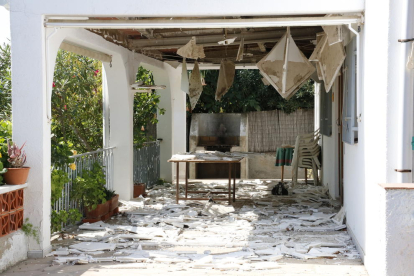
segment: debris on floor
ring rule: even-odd
[[[159,263],[171,265],[177,270],[198,269],[214,269],[224,271],[231,270],[242,271],[276,269],[288,258],[294,258],[302,260],[321,259],[334,259],[338,262],[360,258],[357,251],[345,229],[345,214],[338,203],[329,199],[326,188],[321,186],[299,185],[289,189],[289,195],[283,196],[270,194],[277,181],[247,180],[240,180],[237,185],[236,200],[232,205],[187,200],[179,204],[175,204],[175,187],[170,185],[156,186],[148,191],[148,197],[127,201],[121,201],[120,214],[106,222],[84,223],[72,232],[74,239],[52,242],[55,249],[50,255],[55,256],[53,264],[79,264],[109,262],[132,263]],[[206,192],[227,189],[223,183],[212,183],[190,182],[191,188]]]

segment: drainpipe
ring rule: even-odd
[[[398,58],[399,62],[398,66],[399,70],[399,81],[398,79],[399,86],[398,93],[399,91],[398,108],[396,111],[398,114],[398,118],[397,122],[399,127],[397,135],[397,167],[395,170],[397,174],[397,183],[412,183],[412,157],[411,138],[413,135],[413,115],[412,111],[413,107],[413,99],[412,95],[413,91],[413,86],[412,81],[413,71],[406,68],[407,61],[413,41],[408,43],[399,43],[400,50]],[[412,22],[410,14],[412,9],[411,9],[409,0],[404,0],[401,6],[402,13],[401,14],[401,37],[404,39],[413,37],[410,28]],[[395,44],[399,42],[391,42]]]

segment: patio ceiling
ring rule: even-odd
[[[182,61],[182,57],[177,54],[177,49],[188,43],[192,37],[196,37],[196,41],[198,45],[203,45],[206,57],[198,61],[207,64],[219,64],[223,58],[227,58],[237,64],[255,64],[265,56],[273,47],[286,31],[286,27],[262,27],[240,28],[219,28],[215,27],[209,28],[132,28],[124,27],[131,22],[156,22],[170,20],[170,18],[139,18],[131,17],[127,18],[107,17],[89,17],[89,19],[82,22],[98,22],[103,25],[107,22],[114,22],[125,23],[123,28],[117,29],[115,27],[107,28],[103,27],[98,29],[94,28],[86,28],[90,31],[103,37],[109,41],[127,48],[132,51],[163,61]],[[315,47],[316,41],[316,34],[323,31],[322,26],[295,26],[290,28],[292,36],[300,50],[309,58]],[[235,61],[240,43],[240,38],[244,38],[244,54],[242,61]],[[235,17],[226,19],[252,20],[269,19],[270,17]],[[192,20],[196,22],[209,20],[213,21],[222,19],[224,18],[185,18],[187,21]],[[228,45],[221,45],[217,42],[230,38],[236,37],[235,41]],[[326,15],[308,15],[307,18],[321,18]],[[298,16],[285,16],[283,18],[294,18]],[[174,18],[174,20],[179,20],[183,18]],[[195,60],[188,60],[189,64]],[[53,23],[54,19],[47,21]],[[277,20],[278,17],[271,17]]]

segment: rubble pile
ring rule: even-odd
[[[129,201],[121,201],[120,215],[106,222],[86,223],[79,226],[77,230],[71,233],[74,237],[70,242],[68,247],[62,247],[58,240],[54,244],[56,250],[49,254],[55,256],[54,264],[74,263],[79,264],[105,262],[171,264],[182,270],[195,269],[237,270],[244,271],[277,268],[287,257],[305,260],[323,258],[342,260],[360,258],[348,234],[344,223],[345,215],[336,202],[330,200],[324,187],[318,187],[307,185],[298,185],[289,190],[289,196],[275,196],[270,193],[276,182],[255,180],[256,181],[241,181],[237,184],[236,201],[233,205],[202,201],[186,201],[175,205],[175,188],[169,185],[157,186],[150,190],[147,197]],[[208,191],[226,188],[225,184],[215,183],[206,184],[200,183],[192,183],[190,188]]]

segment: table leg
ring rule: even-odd
[[[188,162],[184,163],[186,164],[185,173],[185,198],[187,199],[188,183],[188,168],[189,164]]]
[[[284,166],[281,166],[281,173],[282,171],[281,179],[282,184],[284,180]]]
[[[307,168],[305,168],[305,184],[307,184]]]
[[[178,205],[179,197],[179,162],[176,162],[176,202]]]
[[[230,162],[229,164],[229,175],[228,190],[228,196],[229,204],[231,204],[231,183],[232,173],[231,175],[232,171],[231,173],[232,168],[232,164]]]
[[[234,164],[233,167],[234,171],[233,186],[233,202],[235,202],[235,198],[236,184],[236,164]]]

